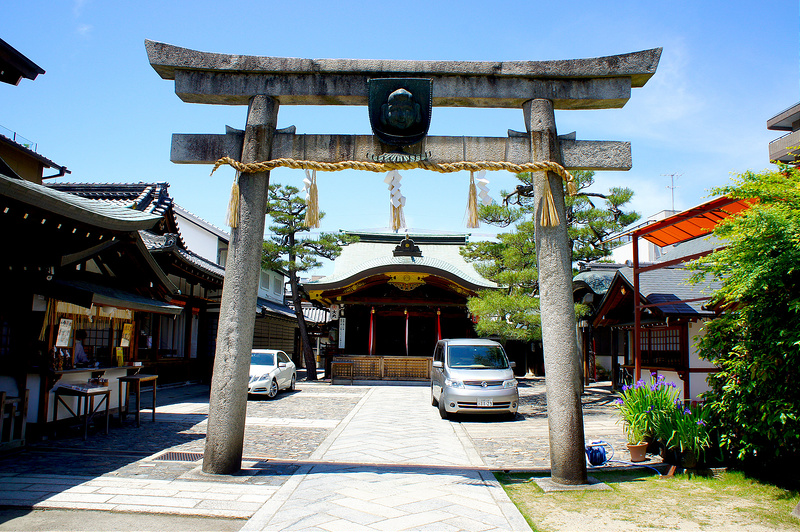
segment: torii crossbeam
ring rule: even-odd
[[[357,161],[386,152],[387,148],[373,136],[341,135],[297,135],[293,128],[275,131],[279,105],[368,105],[370,80],[380,78],[422,78],[432,81],[432,106],[496,108],[522,109],[527,130],[522,133],[509,131],[508,138],[460,137],[425,137],[420,146],[434,163],[462,161],[555,162],[569,169],[626,170],[631,168],[630,144],[625,142],[583,141],[557,136],[554,109],[587,109],[620,108],[628,101],[632,88],[642,87],[654,74],[660,58],[661,48],[601,58],[552,61],[475,62],[324,59],[320,60],[232,55],[200,52],[153,41],[145,41],[149,62],[162,78],[175,81],[175,92],[184,102],[249,106],[245,131],[230,130],[224,135],[173,135],[171,160],[178,163],[212,163],[224,156],[250,163],[283,157],[324,162]],[[267,199],[269,172],[240,176],[240,223],[231,233],[220,315],[203,471],[228,475],[241,469],[246,407],[246,394]],[[539,265],[540,305],[545,362],[552,479],[565,484],[586,484],[580,369],[571,285],[571,260],[566,224],[542,226],[536,213],[536,246]],[[565,220],[562,180],[550,172],[535,173],[535,198],[542,198],[548,182],[559,218]]]

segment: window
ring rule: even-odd
[[[277,276],[273,278],[273,292],[276,294],[281,294],[282,292],[283,284],[281,276]]]
[[[442,358],[443,347],[442,349],[442,344],[437,344],[436,348],[435,349],[433,361],[442,361],[443,357]]]
[[[263,271],[261,271],[260,276],[260,288],[264,290],[269,290],[270,286],[270,276],[267,272]]]
[[[160,316],[159,356],[165,358],[184,358],[184,344],[185,336],[184,332],[185,322],[185,312],[177,316]]]
[[[681,363],[681,330],[678,326],[673,328],[651,329],[645,329],[640,331],[642,362],[644,365],[648,365],[664,367],[678,367]]]

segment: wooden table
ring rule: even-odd
[[[84,434],[83,439],[87,440],[89,422],[93,419],[99,408],[105,403],[105,435],[109,433],[108,427],[110,390],[107,386],[103,387],[75,388],[62,386],[54,389],[55,400],[53,416],[54,424],[58,419],[58,404],[61,403],[74,417],[81,418],[81,404],[83,400],[83,414]],[[68,404],[64,401],[63,396],[72,397],[77,397],[77,413],[72,410]],[[102,396],[100,401],[95,407],[94,400],[95,396]]]
[[[136,410],[135,412],[136,426],[140,426],[141,385],[144,382],[152,382],[152,421],[155,421],[156,413],[156,385],[157,375],[144,375],[137,374],[119,377],[119,403],[120,421],[123,422],[129,410],[129,401],[130,391],[128,387],[132,385],[136,400]],[[123,408],[122,391],[124,383],[126,392],[125,397],[124,410]]]

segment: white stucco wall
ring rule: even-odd
[[[258,293],[258,297],[273,301],[280,303],[283,303],[284,299],[284,276],[277,272],[265,270],[262,270],[260,274]]]
[[[612,363],[612,356],[596,356],[595,363],[597,368],[603,368],[608,375],[611,375]]]
[[[689,324],[688,334],[689,342],[689,364],[690,368],[715,368],[714,364],[705,359],[701,359],[698,354],[697,343],[705,334],[704,326],[709,320],[702,320],[697,322],[693,322]]]
[[[702,359],[698,356],[697,341],[704,333],[703,327],[707,320],[697,322],[693,322],[689,324],[688,334],[689,344],[689,369],[712,369],[716,367],[707,360]],[[690,372],[688,375],[688,383],[689,399],[693,401],[697,401],[701,400],[700,395],[710,389],[707,380],[708,372]],[[675,383],[680,389],[679,398],[684,399],[684,390],[687,386],[687,382],[680,379],[676,372],[663,371],[659,373],[664,375],[666,381]]]
[[[209,232],[191,220],[184,217],[176,213],[182,237],[188,248],[193,252],[212,262],[217,262],[218,258],[218,236]]]
[[[715,368],[716,366],[712,363],[699,357],[697,345],[698,340],[704,336],[705,332],[704,326],[709,320],[702,320],[698,322],[693,322],[689,324],[688,339],[689,337],[689,364],[690,368]],[[690,392],[692,400],[700,400],[700,394],[709,390],[710,388],[707,382],[708,373],[704,372],[696,372],[691,374],[690,388]]]

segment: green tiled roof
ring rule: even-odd
[[[471,264],[459,254],[459,250],[465,241],[464,237],[444,243],[440,235],[432,235],[437,243],[426,243],[426,238],[419,235],[409,235],[420,248],[422,252],[422,257],[393,256],[393,251],[405,235],[392,234],[379,236],[382,238],[369,238],[344,247],[342,254],[335,262],[333,274],[317,281],[303,284],[310,289],[324,289],[342,284],[367,275],[371,272],[388,272],[394,269],[401,271],[420,272],[436,272],[442,276],[457,280],[477,289],[484,288],[497,288],[496,284],[480,276]]]

